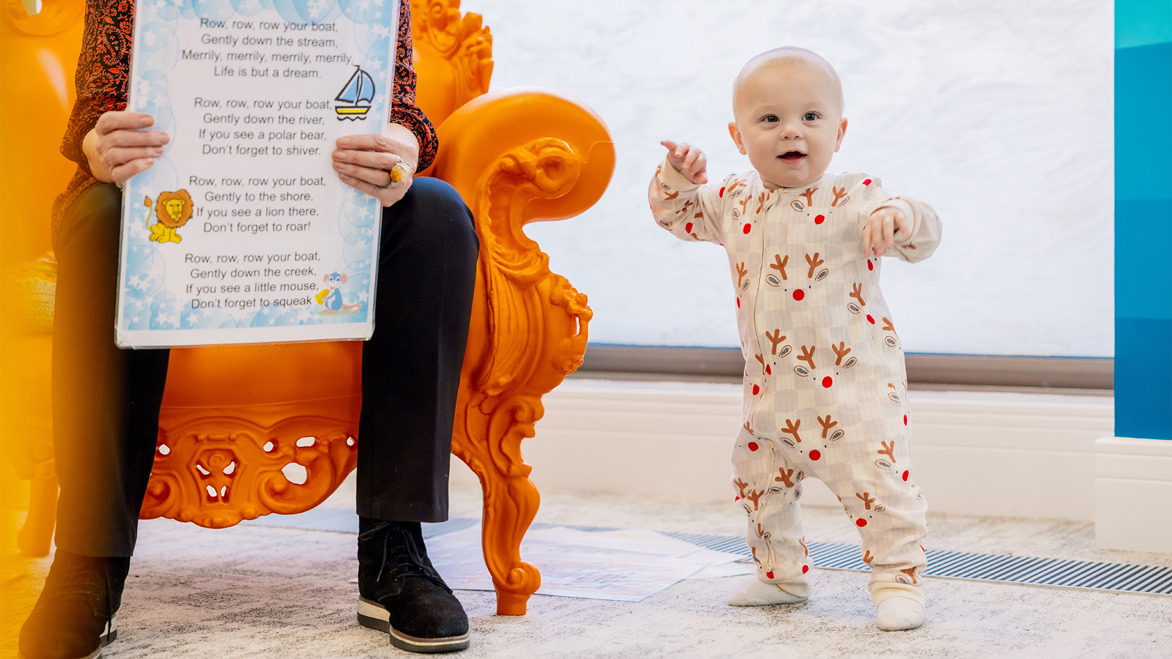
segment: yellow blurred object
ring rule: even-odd
[[[30,15],[18,0],[5,0],[0,6],[0,229],[0,471],[3,517],[0,544],[6,550],[17,545],[26,556],[47,556],[55,523],[57,482],[53,471],[49,382],[50,377],[52,292],[56,274],[52,263],[40,257],[50,249],[50,210],[53,199],[64,189],[76,166],[59,155],[57,148],[74,101],[72,73],[80,51],[84,0],[48,0],[37,15]],[[27,499],[29,511],[18,533],[10,522]],[[16,476],[32,480],[15,482]]]
[[[539,496],[520,453],[520,441],[534,435],[534,425],[544,414],[540,399],[582,363],[591,313],[585,297],[547,267],[548,257],[521,230],[526,222],[574,217],[594,204],[606,188],[614,168],[614,149],[603,121],[582,103],[538,89],[486,93],[492,67],[490,34],[476,14],[461,14],[458,0],[411,0],[419,105],[437,125],[442,148],[427,173],[452,183],[474,212],[480,252],[470,334],[458,398],[452,451],[478,475],[484,491],[483,540],[485,559],[498,593],[498,614],[521,615],[540,582],[538,569],[520,560],[519,545],[538,508]],[[355,467],[358,418],[361,401],[361,342],[330,342],[172,349],[155,462],[141,517],[168,517],[217,529],[270,513],[291,514],[306,511],[326,499]],[[40,35],[41,46],[23,45],[25,80],[55,75],[35,63],[35,48],[78,48],[79,30]],[[46,223],[51,198],[64,187],[65,179],[46,177],[26,184],[39,201],[15,216]],[[4,154],[53,153],[62,130],[28,131]],[[8,93],[9,44],[5,42],[5,129],[11,107],[33,97]],[[46,8],[81,5],[81,1],[46,0]],[[70,27],[81,27],[81,10],[70,15]]]

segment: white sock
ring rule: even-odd
[[[898,631],[915,629],[923,624],[925,616],[925,608],[923,604],[910,598],[897,596],[886,599],[877,605],[877,623],[879,628],[884,631]]]
[[[799,603],[808,600],[808,586],[804,585],[793,589],[805,591],[806,595],[798,595],[783,589],[781,585],[761,581],[755,576],[750,576],[741,582],[732,592],[729,597],[728,605],[741,607]]]

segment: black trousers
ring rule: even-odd
[[[448,476],[453,419],[473,297],[478,246],[471,213],[452,186],[435,179],[418,177],[402,201],[383,211],[373,337],[364,345],[357,469],[357,511],[360,516],[393,521],[441,521],[447,518]],[[53,406],[55,459],[60,485],[56,545],[65,551],[92,556],[131,556],[136,540],[138,515],[151,471],[169,357],[169,350],[122,350],[115,346],[114,332],[122,192],[111,183],[92,186],[68,209],[54,241],[58,267],[53,348]]]

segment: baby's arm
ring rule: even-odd
[[[872,180],[864,189],[864,202],[861,207],[863,211],[861,234],[862,251],[865,257],[881,256],[888,250],[901,259],[910,262],[917,262],[930,257],[940,243],[941,224],[934,210],[925,203],[901,197],[889,197],[882,190],[878,180]]]
[[[706,157],[699,148],[685,144],[664,140],[661,144],[668,150],[663,163],[658,167],[649,187],[648,196],[653,214],[658,224],[683,240],[701,240],[722,243],[720,220],[720,192],[700,185],[707,182],[706,169]]]

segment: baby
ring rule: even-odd
[[[737,500],[748,514],[747,540],[757,565],[756,573],[730,595],[730,606],[803,603],[810,595],[809,564],[798,503],[804,477],[818,477],[834,491],[861,535],[863,560],[871,567],[870,592],[881,630],[911,630],[923,624],[925,608],[920,586],[926,561],[921,542],[926,533],[926,501],[911,477],[904,355],[879,286],[880,256],[887,252],[912,263],[929,257],[938,245],[941,227],[934,210],[922,203],[884,193],[877,178],[862,174],[825,175],[846,131],[841,84],[835,71],[820,55],[788,46],[766,52],[748,61],[734,82],[731,136],[741,153],[747,155],[755,171],[727,177],[720,185],[707,185],[706,158],[696,147],[664,140],[668,155],[650,184],[649,197],[656,221],[681,239],[717,242],[726,248],[735,289],[739,332],[746,365],[742,419],[732,458]]]

